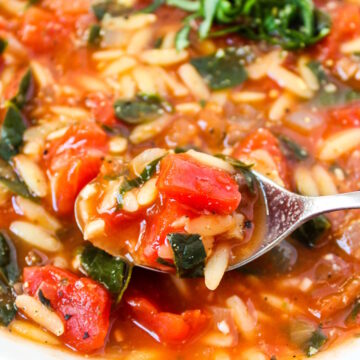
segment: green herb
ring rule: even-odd
[[[310,61],[307,65],[314,74],[320,83],[321,84],[323,84],[327,82],[328,80],[328,76],[322,64],[318,61],[312,60],[314,61]]]
[[[0,54],[3,54],[6,49],[8,45],[8,43],[5,39],[1,38],[0,39]]]
[[[144,169],[139,176],[133,179],[129,179],[125,178],[122,184],[121,184],[119,193],[117,197],[118,206],[121,208],[123,204],[123,198],[126,192],[130,191],[131,189],[139,187],[142,185],[152,177],[156,171],[157,166],[160,161],[163,157],[160,157],[147,164]]]
[[[243,176],[248,187],[251,193],[254,194],[255,192],[256,183],[257,181],[254,175],[251,171],[253,164],[246,164],[243,162],[232,157],[226,155],[220,154],[215,155],[215,156],[227,162],[235,168],[235,169],[240,171]]]
[[[165,0],[153,0],[152,4],[140,10],[141,13],[151,13],[155,12],[158,8],[164,4],[165,4]]]
[[[301,242],[305,245],[311,248],[316,246],[318,241],[325,233],[327,231],[331,228],[331,223],[325,216],[321,215],[307,222],[299,228],[292,234],[292,238],[293,238]]]
[[[360,299],[356,299],[352,309],[346,320],[347,321],[355,321],[357,317],[360,312]]]
[[[41,303],[45,306],[49,308],[51,308],[51,303],[49,299],[45,297],[41,289],[38,292],[38,296]]]
[[[0,232],[0,304],[0,325],[6,326],[10,323],[15,316],[16,312],[14,291],[12,287],[19,277],[19,271],[17,263],[16,255],[16,251],[14,246],[10,238],[5,235],[4,233]]]
[[[112,256],[104,251],[95,247],[88,243],[83,250],[80,257],[81,266],[88,276],[104,285],[110,292],[117,295],[117,300],[120,301],[122,296],[126,289],[130,280],[132,268],[129,264],[120,258]]]
[[[204,273],[204,268],[205,264],[206,254],[200,235],[195,234],[172,233],[167,235],[167,238],[172,248],[174,255],[174,259],[177,275],[182,278],[187,277],[202,277]]]
[[[102,37],[101,32],[101,26],[97,24],[92,24],[89,30],[88,40],[88,44],[94,46],[99,46],[101,42]]]
[[[175,267],[173,263],[167,260],[160,257],[158,257],[156,261],[158,263],[162,265],[167,266],[173,268]]]
[[[163,42],[163,38],[161,37],[160,37],[156,39],[153,46],[156,50],[157,49],[161,48],[162,42]]]
[[[319,327],[318,329],[313,332],[311,337],[307,345],[307,348],[306,353],[309,357],[314,355],[319,352],[320,348],[326,343],[327,339],[326,335],[322,332],[321,328]]]
[[[126,15],[132,12],[132,9],[122,4],[115,0],[102,0],[92,5],[92,10],[94,14],[99,21],[101,21],[107,13],[113,17],[119,16]]]
[[[189,62],[194,66],[209,85],[212,90],[220,90],[226,88],[233,87],[242,83],[247,79],[247,74],[243,65],[244,61],[244,53],[241,49],[229,48],[224,50],[222,49],[216,52],[215,54],[203,57],[193,59]]]
[[[198,32],[200,39],[206,38],[210,36],[220,36],[231,33],[238,33],[245,37],[255,40],[263,40],[271,44],[277,44],[286,49],[301,49],[316,43],[329,34],[331,25],[330,17],[326,14],[315,7],[312,0],[198,0],[191,1],[186,0],[167,0],[167,5],[174,6],[188,12],[201,21]],[[219,31],[211,32],[211,29],[214,24],[222,26]]]
[[[177,33],[175,39],[176,48],[179,52],[180,51],[186,48],[190,45],[189,37],[191,29],[190,25],[184,25]]]
[[[155,95],[138,94],[134,100],[117,100],[114,104],[115,114],[117,118],[129,124],[137,124],[153,120],[164,114],[166,112],[170,112],[173,110],[170,104],[162,100],[159,96]]]
[[[288,137],[284,135],[279,135],[278,138],[280,141],[281,146],[282,144],[282,149],[286,156],[290,158],[294,158],[301,161],[306,159],[310,156],[309,155],[308,151],[292,140]]]
[[[197,147],[192,145],[189,145],[185,146],[179,146],[175,147],[174,152],[176,154],[184,153],[192,149],[193,150],[198,151],[202,151]]]
[[[10,103],[9,104],[5,116],[1,129],[0,138],[0,157],[7,161],[13,156],[17,154],[21,145],[23,141],[23,135],[26,128],[23,118],[20,112],[16,106]]]
[[[31,69],[29,69],[24,75],[21,80],[19,86],[18,92],[17,93],[10,101],[20,110],[24,107],[27,102],[32,98],[34,94],[35,84],[34,78]]]

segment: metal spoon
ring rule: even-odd
[[[339,210],[360,208],[360,191],[335,195],[314,197],[302,196],[291,192],[278,185],[266,177],[254,171],[251,172],[256,176],[260,190],[260,196],[262,196],[265,207],[265,229],[261,238],[253,248],[244,255],[239,257],[237,262],[229,266],[227,271],[238,268],[254,260],[269,251],[307,221],[321,214]],[[79,205],[80,193],[75,204],[75,216],[79,229],[83,232],[83,227],[84,223],[80,214]],[[134,263],[137,266],[150,270],[160,272],[164,271],[139,263]],[[133,263],[134,259],[124,257]],[[255,229],[257,225],[255,222]]]
[[[266,177],[252,170],[258,181],[264,198],[266,210],[266,231],[259,247],[250,255],[239,260],[236,264],[231,265],[227,270],[232,270],[240,267],[256,259],[270,250],[277,245],[294,231],[307,221],[319,215],[334,211],[360,208],[360,191],[333,195],[312,197],[299,195],[289,191],[278,185]]]

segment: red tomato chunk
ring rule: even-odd
[[[106,289],[91,279],[84,277],[81,278],[69,272],[50,265],[42,267],[30,267],[24,268],[23,274],[25,291],[32,296],[37,295],[40,289],[45,297],[50,300],[51,306],[64,322],[65,326],[65,331],[61,339],[69,346],[82,352],[89,353],[99,349],[104,346],[109,327],[109,320],[111,304],[111,299],[109,294]]]
[[[230,214],[234,212],[240,204],[241,196],[237,184],[230,174],[224,171],[200,164],[188,156],[183,154],[179,155],[170,155],[165,158],[162,163],[159,178],[157,184],[159,191],[172,198],[195,209],[204,210],[221,214]]]
[[[101,128],[92,123],[86,124],[71,126],[62,137],[52,142],[48,153],[45,158],[50,172],[50,176],[54,209],[62,215],[67,215],[72,214],[75,200],[77,195],[86,184],[96,177],[100,169],[102,158],[105,154],[107,149],[107,135]]]
[[[150,301],[143,297],[136,296],[126,298],[127,303],[130,308],[130,312],[133,319],[138,322],[148,330],[153,333],[158,341],[170,344],[177,345],[187,342],[202,332],[205,328],[209,319],[207,315],[200,310],[192,310],[186,311],[180,314],[176,314],[167,312],[162,312]]]

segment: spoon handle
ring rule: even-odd
[[[333,211],[349,209],[360,209],[360,190],[355,192],[345,193],[341,194],[306,198],[305,202],[304,217],[308,218],[325,213]]]

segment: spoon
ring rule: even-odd
[[[306,222],[319,215],[334,211],[360,208],[360,191],[346,193],[334,195],[312,197],[299,195],[289,191],[274,182],[268,178],[255,171],[252,171],[258,181],[264,199],[266,211],[266,230],[258,248],[250,255],[240,259],[236,264],[229,266],[227,270],[232,270],[240,267],[258,258],[269,251],[290,235],[294,231]]]
[[[334,195],[313,197],[299,195],[289,191],[274,182],[268,178],[255,171],[252,171],[257,180],[260,191],[265,208],[265,219],[264,223],[265,227],[262,232],[262,236],[256,244],[258,245],[244,255],[239,257],[236,263],[230,265],[227,269],[227,271],[238,268],[258,258],[269,251],[290,235],[294,231],[307,221],[321,214],[333,211],[360,208],[360,191]],[[81,211],[79,205],[79,201],[82,196],[80,192],[75,203],[75,219],[80,230],[84,233],[84,223],[81,217]],[[134,262],[134,258],[126,256],[125,258],[133,263],[137,266],[150,270],[160,272],[165,271],[143,264]]]

